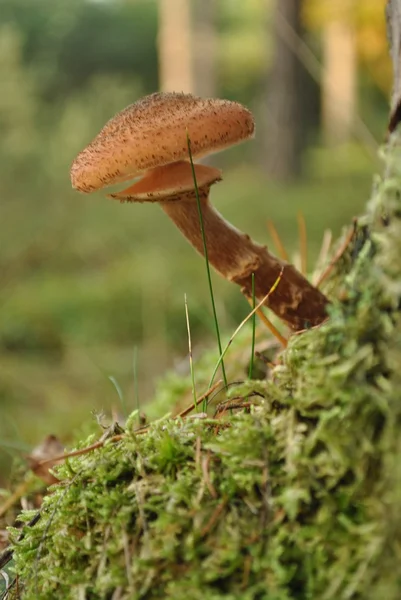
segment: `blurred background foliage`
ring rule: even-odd
[[[120,405],[110,375],[118,381],[128,406],[133,408],[136,368],[141,405],[153,395],[155,381],[166,368],[187,369],[187,339],[183,295],[187,293],[193,342],[198,351],[214,338],[204,263],[154,205],[119,205],[98,194],[83,196],[70,190],[69,169],[72,160],[113,114],[141,96],[168,87],[168,74],[161,74],[160,65],[169,43],[178,45],[181,56],[189,55],[191,41],[197,40],[190,68],[195,93],[207,89],[215,95],[243,102],[254,111],[257,124],[256,140],[212,158],[213,164],[224,168],[225,181],[212,190],[213,202],[228,219],[260,241],[268,242],[267,219],[273,219],[291,253],[297,252],[297,211],[303,211],[308,225],[310,265],[315,260],[324,229],[331,228],[335,236],[362,207],[369,193],[372,174],[377,167],[376,148],[384,138],[391,76],[384,27],[384,1],[316,0],[295,1],[302,9],[287,37],[284,29],[275,29],[277,11],[292,0],[161,0],[0,0],[0,439],[0,465],[5,473],[9,455],[27,449],[44,435],[53,432],[64,439],[95,411]],[[220,327],[228,335],[249,310],[238,289],[214,277]],[[278,44],[288,47],[293,70],[303,72],[303,86],[283,92],[304,112],[276,115],[271,96],[281,84],[286,68]],[[284,157],[285,169],[270,169],[269,152],[277,159],[281,139],[291,144],[300,125],[301,142],[295,153],[296,167]],[[335,92],[345,90],[352,102],[336,100],[346,115],[325,110]],[[161,5],[167,1],[174,27],[162,21]],[[184,4],[192,11],[192,22],[182,22]],[[331,70],[330,51],[344,67]],[[198,40],[198,20],[210,37]],[[341,54],[345,38],[352,60]],[[204,76],[199,75],[202,61],[209,60]],[[279,127],[277,137],[270,133],[272,124]],[[176,91],[190,91],[185,83]],[[163,42],[159,31],[165,26]]]

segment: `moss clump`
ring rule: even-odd
[[[34,528],[24,527],[25,539],[15,544],[16,567],[25,599],[150,599],[165,598],[271,600],[307,599],[400,598],[401,525],[398,506],[401,499],[401,401],[401,332],[399,318],[401,287],[401,151],[395,144],[386,153],[386,180],[377,181],[367,214],[359,223],[357,237],[338,268],[331,285],[333,299],[329,321],[321,327],[293,337],[270,381],[249,383],[265,396],[261,405],[227,420],[163,420],[152,425],[147,435],[135,435],[129,422],[125,438],[117,444],[111,443],[92,454],[73,459],[58,470],[63,481],[44,502],[41,519]]]

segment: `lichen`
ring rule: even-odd
[[[152,424],[146,434],[135,434],[132,417],[122,440],[68,461],[56,471],[62,480],[44,500],[40,521],[33,527],[23,526],[24,538],[15,542],[15,566],[24,600],[71,599],[237,599],[252,600],[400,598],[401,522],[399,507],[401,496],[401,332],[399,314],[401,291],[401,151],[394,139],[383,154],[385,161],[385,178],[376,181],[366,214],[359,219],[354,240],[339,262],[328,286],[332,301],[329,320],[320,327],[292,336],[269,380],[246,383],[246,391],[258,390],[259,405],[223,419],[163,419]],[[20,517],[27,523],[32,516],[28,513]]]

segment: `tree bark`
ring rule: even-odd
[[[387,20],[387,30],[390,47],[390,52],[392,60],[394,77],[390,116],[389,129],[390,134],[394,130],[401,119],[401,0],[389,0],[387,6],[386,12]]]

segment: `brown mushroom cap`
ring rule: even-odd
[[[113,184],[131,179],[150,169],[188,158],[187,133],[191,142],[191,149],[194,159],[213,153],[252,137],[254,130],[254,122],[251,112],[238,103],[219,99],[205,99],[182,93],[155,93],[142,99],[126,108],[111,119],[94,139],[75,159],[71,168],[71,179],[73,187],[84,192],[91,192]]]
[[[130,187],[120,192],[112,194],[109,197],[122,201],[141,202],[158,202],[167,199],[172,200],[180,198],[189,193],[193,196],[195,187],[192,170],[190,163],[186,161],[177,162],[152,169]],[[222,176],[221,171],[215,168],[209,166],[198,164],[194,164],[195,175],[198,189],[208,188],[213,184],[221,180]]]

